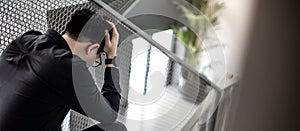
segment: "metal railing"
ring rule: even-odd
[[[103,9],[112,15],[120,22],[129,28],[143,38],[149,42],[149,43],[157,48],[170,58],[181,65],[183,67],[187,69],[187,70],[195,75],[200,77],[200,79],[204,81],[208,85],[220,92],[222,92],[222,89],[209,80],[201,74],[194,69],[188,65],[182,60],[173,53],[168,50],[152,39],[150,35],[149,35],[144,31],[137,26],[126,18],[117,12],[108,5],[102,1],[100,0],[90,0],[92,1],[103,7]]]

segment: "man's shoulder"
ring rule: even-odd
[[[35,30],[30,30],[28,31],[23,34],[22,35],[22,36],[31,35],[38,35],[36,36],[41,35],[43,34],[39,31]]]
[[[64,39],[59,33],[52,29],[48,29],[45,33],[42,33],[38,31],[32,30],[31,30],[27,32],[22,35],[19,41],[25,45],[28,50],[31,54],[46,58],[46,59],[51,60],[56,59],[54,60],[68,59],[72,57],[72,54],[67,43]]]

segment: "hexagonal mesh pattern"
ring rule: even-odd
[[[127,8],[134,2],[137,0],[103,0],[103,2],[107,4],[112,8],[120,13],[124,13]]]
[[[36,1],[38,0],[4,0],[0,1],[0,8],[1,14],[0,12],[1,22],[0,20],[1,26],[1,33],[0,31],[1,37],[0,36],[1,43],[0,52],[1,54],[8,43],[9,43],[15,38],[19,35],[31,29],[34,29],[43,32],[47,30],[47,13],[48,11],[67,6],[85,3],[88,1],[86,0],[71,0],[73,1],[67,0],[63,1],[59,0],[56,1],[52,0],[48,1],[46,0]],[[64,27],[60,26],[58,26],[62,31]],[[62,17],[67,17],[67,15],[66,15]]]
[[[89,8],[93,10],[99,9],[99,6],[91,3],[87,4],[89,0],[0,0],[0,11],[1,11],[0,15],[1,19],[0,18],[1,27],[0,34],[1,32],[0,39],[1,44],[0,49],[0,54],[2,53],[6,46],[10,42],[19,35],[31,29],[33,29],[44,32],[49,27],[56,29],[60,34],[64,29],[65,23],[69,20],[71,15],[76,9],[85,8]],[[107,0],[103,1],[113,7],[116,11],[123,12],[127,6],[134,2],[134,0],[119,0],[115,1]],[[56,9],[64,7],[71,7],[69,8],[64,8],[59,15],[55,14],[58,13]],[[74,5],[78,5],[75,8]],[[59,20],[59,22],[56,21]]]

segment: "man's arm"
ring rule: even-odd
[[[119,102],[121,97],[120,95],[119,74],[118,69],[111,67],[107,67],[105,70],[105,74],[104,83],[101,93],[98,89],[93,79],[84,62],[80,58],[75,56],[73,59],[73,63],[72,67],[73,71],[72,73],[73,77],[73,82],[74,88],[78,102],[79,103],[74,105],[71,108],[92,118],[100,122],[109,123],[115,121],[117,117],[117,113],[119,106]]]
[[[120,100],[121,98],[120,92],[121,92],[119,81],[119,72],[117,68],[108,66],[110,67],[106,67],[105,72],[104,80],[104,84],[101,91],[103,96],[108,100],[112,108],[117,112],[118,112]]]
[[[119,107],[121,97],[120,93],[121,91],[119,83],[119,73],[118,69],[113,66],[115,65],[109,64],[106,65],[104,80],[104,84],[100,94],[91,76],[84,63],[77,62],[79,63],[73,62],[73,65],[75,65],[73,73],[73,82],[75,87],[75,91],[79,102],[82,108],[87,115],[101,122],[110,122],[115,121]],[[117,54],[117,47],[119,39],[119,34],[117,30],[115,25],[111,22],[107,21],[112,27],[112,36],[109,35],[108,31],[106,31],[105,36],[105,44],[104,51],[108,59],[113,59]]]
[[[119,107],[120,99],[121,97],[119,93],[121,92],[120,86],[119,83],[119,73],[117,68],[112,64],[107,64],[106,62],[106,67],[104,79],[104,83],[103,87],[101,91],[104,97],[111,101],[110,102],[110,103],[112,107],[115,111],[118,111]],[[115,25],[112,22],[108,21],[107,21],[112,27],[112,35],[111,37],[107,30],[105,33],[105,43],[104,51],[106,54],[107,59],[113,59],[117,54],[117,47],[119,38],[119,34],[117,30]]]

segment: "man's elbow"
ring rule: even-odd
[[[100,122],[105,123],[112,123],[116,121],[118,117],[118,113],[117,112],[113,112],[112,114],[111,112],[111,115],[107,117],[107,118]]]

